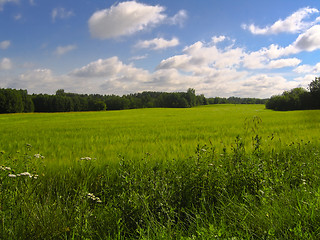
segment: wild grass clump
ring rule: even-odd
[[[239,135],[231,146],[226,147],[219,153],[212,143],[197,147],[194,155],[190,158],[154,161],[153,156],[147,153],[143,158],[137,160],[120,157],[119,161],[108,164],[99,162],[93,157],[82,157],[72,165],[54,167],[45,165],[45,158],[39,153],[34,153],[32,146],[28,145],[24,150],[12,155],[2,151],[0,155],[0,239],[245,239],[318,239],[320,232],[320,180],[319,176],[320,164],[320,147],[309,142],[295,142],[287,146],[267,150],[263,148],[261,139],[257,134],[253,139],[253,148],[248,149]]]

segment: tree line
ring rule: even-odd
[[[222,98],[218,97],[214,98],[206,98],[203,94],[199,95],[196,95],[195,90],[190,88],[185,92],[175,92],[171,93],[163,92],[156,92],[148,91],[120,96],[116,95],[84,94],[70,93],[66,92],[62,89],[57,90],[54,95],[44,94],[35,94],[29,95],[26,90],[4,89],[0,89],[0,113],[42,112],[60,112],[83,111],[121,110],[126,109],[163,107],[164,108],[188,108],[201,105],[214,104],[264,104],[266,100],[253,98],[238,98],[238,97]]]
[[[227,98],[217,97],[213,97],[215,98],[208,98],[208,103],[211,104],[265,104],[268,99],[250,98],[231,97]]]
[[[301,88],[295,88],[288,91],[284,91],[281,95],[276,95],[271,97],[266,103],[266,108],[275,110],[280,111],[297,110],[320,109],[320,77],[316,77],[308,86],[308,90]]]

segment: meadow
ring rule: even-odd
[[[318,142],[320,138],[318,132],[320,121],[319,111],[274,112],[269,110],[265,110],[264,105],[209,105],[209,106],[181,109],[158,108],[154,109],[141,109],[117,111],[58,113],[41,113],[0,115],[0,149],[6,152],[15,152],[28,144],[33,145],[33,150],[46,156],[46,161],[66,163],[75,161],[82,157],[89,156],[103,162],[117,161],[120,155],[126,158],[135,159],[144,157],[147,152],[156,160],[187,158],[193,154],[195,149],[198,144],[202,145],[212,143],[217,149],[221,150],[225,147],[229,148],[238,134],[249,147],[252,143],[252,137],[258,134],[266,144],[276,145],[299,141],[299,140]],[[269,141],[273,137],[274,141]]]
[[[293,239],[318,239],[320,232],[320,187],[320,146],[320,110],[277,112],[266,110],[264,105],[211,105],[185,109],[168,109],[164,108],[93,112],[11,114],[0,115],[0,192],[0,239],[9,239],[244,239]]]

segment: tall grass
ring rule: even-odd
[[[28,145],[26,149],[13,155],[2,153],[0,159],[2,166],[0,172],[1,187],[0,206],[0,239],[7,239],[226,239],[319,239],[320,209],[319,193],[320,148],[312,143],[296,142],[287,147],[267,149],[258,142],[253,150],[247,151],[240,137],[236,137],[232,146],[220,153],[216,152],[213,145],[198,146],[191,157],[177,160],[153,161],[147,153],[143,159],[136,160],[121,158],[118,163],[97,164],[95,159],[83,158],[68,166],[46,167],[44,158],[34,153],[34,149]]]

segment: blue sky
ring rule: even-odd
[[[64,89],[68,92],[83,93],[115,94],[119,95],[144,91],[185,91],[189,88],[194,88],[197,94],[203,94],[207,97],[227,97],[232,96],[265,98],[296,87],[306,87],[316,77],[320,75],[320,0],[283,0],[279,1],[233,0],[176,0],[115,1],[105,0],[72,0],[0,0],[0,88],[27,89],[29,93],[46,93],[53,94],[58,89]]]

